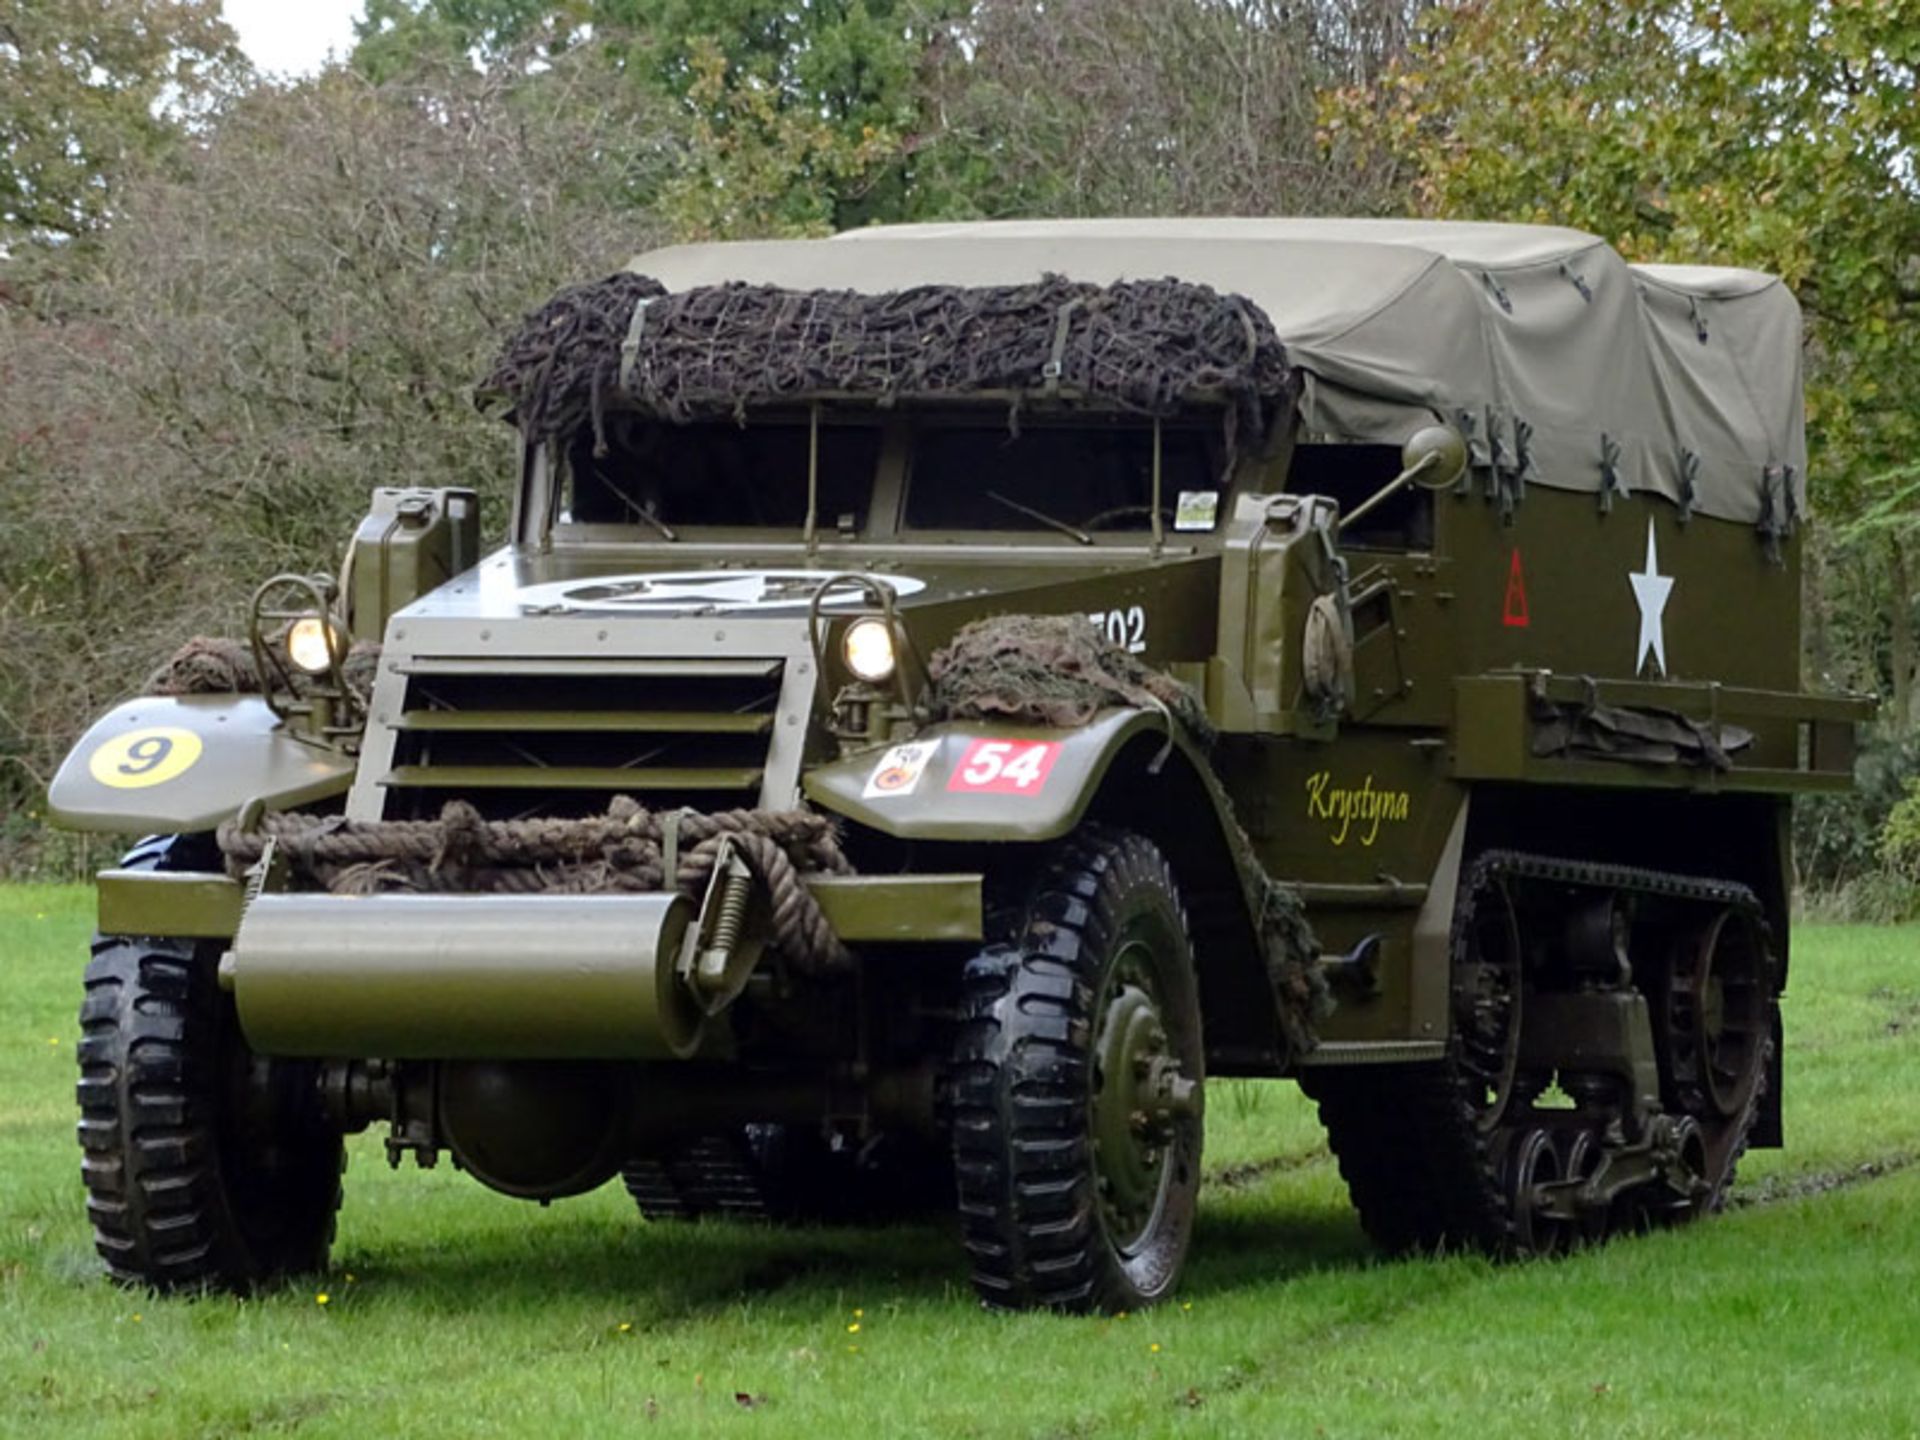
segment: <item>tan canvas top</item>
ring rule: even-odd
[[[818,241],[744,242],[675,247],[639,255],[630,266],[677,290],[732,281],[877,293],[925,284],[1012,285],[1053,273],[1100,284],[1170,276],[1245,295],[1268,313],[1305,381],[1300,422],[1308,437],[1397,443],[1435,417],[1467,430],[1476,462],[1553,488],[1651,491],[1721,519],[1783,521],[1804,508],[1805,446],[1798,305],[1780,281],[1751,271],[1692,266],[1629,266],[1599,238],[1566,228],[1389,220],[1282,219],[1116,219],[879,226]]]

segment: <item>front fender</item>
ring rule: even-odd
[[[1168,723],[1160,712],[1122,708],[1103,711],[1085,726],[1067,729],[1001,722],[951,721],[928,726],[910,742],[822,766],[805,776],[804,794],[818,806],[893,837],[950,841],[1046,842],[1067,834],[1081,821],[1119,751],[1141,733],[1165,738]]]
[[[299,740],[287,733],[261,697],[241,695],[208,695],[174,698],[149,697],[126,702],[96,721],[63,761],[49,788],[48,805],[51,821],[69,829],[130,834],[209,831],[256,797],[270,809],[290,809],[346,792],[356,766],[352,758]]]

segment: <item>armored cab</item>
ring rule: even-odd
[[[1208,1076],[1293,1076],[1316,1098],[1362,1221],[1382,1246],[1531,1254],[1715,1209],[1745,1148],[1779,1144],[1792,795],[1847,785],[1862,697],[1809,695],[1799,683],[1799,519],[1806,507],[1798,309],[1778,281],[1744,271],[1627,265],[1599,239],[1562,229],[1390,222],[1160,220],[880,228],[825,240],[667,248],[530,316],[483,388],[521,435],[510,535],[483,560],[470,490],[379,490],[339,578],[280,576],[260,589],[247,643],[194,648],[84,736],[51,788],[54,814],[77,827],[151,835],[101,881],[80,1048],[83,1165],[101,1254],[125,1281],[244,1287],[326,1260],[345,1133],[382,1126],[392,1159],[451,1160],[490,1187],[543,1202],[621,1179],[649,1218],[742,1212],[805,1220],[952,1207],[979,1294],[996,1307],[1137,1308],[1177,1284],[1196,1206]]]

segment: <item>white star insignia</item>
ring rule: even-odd
[[[1668,675],[1664,646],[1663,614],[1675,582],[1673,577],[1659,575],[1653,518],[1649,515],[1645,568],[1644,572],[1629,572],[1628,576],[1639,611],[1640,622],[1636,658],[1636,675],[1643,671],[1650,652],[1663,678]]]

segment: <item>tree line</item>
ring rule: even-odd
[[[553,290],[666,240],[812,234],[881,221],[1094,214],[1407,214],[1568,224],[1603,234],[1630,258],[1746,265],[1783,275],[1804,305],[1814,493],[1805,637],[1809,677],[1889,697],[1870,800],[1807,809],[1814,880],[1837,881],[1907,864],[1885,821],[1907,790],[1920,648],[1914,629],[1920,378],[1919,0],[1461,0],[1432,9],[1409,0],[370,0],[351,55],[310,78],[281,82],[253,71],[212,0],[16,0],[0,10],[0,806],[0,865],[44,856],[35,814],[53,763],[90,714],[128,693],[187,634],[233,631],[252,583],[272,570],[332,564],[375,483],[473,483],[497,517],[511,470],[505,429],[475,414],[468,390],[504,329]]]

